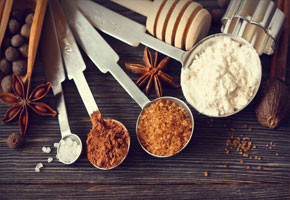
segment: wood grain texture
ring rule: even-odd
[[[171,158],[161,159],[154,158],[144,152],[138,143],[135,132],[136,120],[141,110],[138,106],[115,80],[110,74],[102,74],[94,65],[84,53],[83,55],[87,68],[85,74],[96,101],[104,116],[113,118],[123,122],[129,131],[132,139],[130,151],[127,158],[121,166],[111,171],[102,171],[95,168],[87,161],[85,150],[78,162],[72,166],[64,166],[55,160],[51,163],[47,163],[47,158],[55,155],[55,149],[49,154],[45,154],[40,150],[44,146],[51,146],[60,139],[60,133],[57,118],[44,118],[31,113],[31,121],[26,140],[25,147],[19,151],[13,151],[6,145],[6,140],[10,133],[19,132],[17,121],[9,124],[0,124],[0,199],[127,199],[235,199],[290,199],[290,118],[281,126],[275,130],[266,129],[258,124],[255,115],[253,103],[241,112],[229,118],[213,119],[200,115],[191,107],[195,120],[195,129],[193,138],[187,147],[179,154]],[[68,80],[63,84],[71,128],[84,142],[91,127],[91,122],[73,82]],[[257,147],[250,155],[255,156],[262,156],[262,161],[246,159],[236,152],[226,155],[224,149],[226,140],[231,134],[229,128],[234,128],[236,135],[250,136]],[[143,63],[142,58],[144,46],[131,47],[105,34],[101,33],[106,40],[120,56],[119,64],[135,82],[139,77],[129,73],[124,66],[124,62]],[[146,18],[106,0],[99,0],[103,5],[142,24],[146,22]],[[37,62],[33,74],[32,82],[33,86],[45,82],[44,73],[41,62]],[[177,61],[171,60],[168,73],[179,81],[181,66]],[[268,78],[270,56],[263,55],[261,59],[263,64],[263,77]],[[164,94],[184,99],[181,89],[165,88]],[[205,1],[199,1],[208,8],[216,8],[216,0]],[[44,101],[55,107],[55,100],[51,91]],[[290,56],[288,52],[288,63],[286,83],[290,88]],[[34,173],[34,166],[41,161],[45,166],[40,173]],[[2,117],[8,107],[0,103],[0,116]],[[219,32],[219,25],[211,28],[211,33]],[[271,142],[277,145],[271,150],[265,146]],[[246,162],[242,166],[239,162],[242,158]],[[205,171],[209,173],[208,177],[203,176]],[[251,170],[246,169],[247,164],[251,166]],[[258,166],[262,166],[264,170],[258,170]],[[155,98],[153,92],[149,99]],[[245,123],[251,130],[244,128]],[[228,168],[223,168],[226,163]]]

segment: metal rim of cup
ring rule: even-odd
[[[111,120],[113,121],[119,125],[121,125],[124,130],[128,133],[128,146],[126,155],[125,155],[118,165],[114,166],[113,166],[110,168],[103,168],[93,164],[93,163],[90,162],[92,165],[98,169],[106,171],[111,170],[119,166],[123,163],[127,156],[129,152],[131,140],[129,132],[125,126],[120,122],[114,119]]]
[[[153,100],[147,103],[142,110],[139,115],[137,120],[136,127],[136,134],[138,142],[144,151],[148,153],[150,155],[157,158],[166,158],[174,156],[181,152],[189,143],[190,142],[193,135],[194,129],[194,118],[192,113],[190,109],[187,104],[183,101],[177,98],[168,96],[163,96],[165,97],[160,97]],[[179,106],[185,109],[185,110],[189,116],[190,119],[192,124],[192,128],[190,136],[188,140],[184,146],[178,151],[175,153],[171,155],[167,155],[163,156],[156,155],[148,151],[142,144],[139,138],[138,131],[138,126],[140,118],[142,115],[145,109],[146,108],[150,106],[152,104],[158,101],[159,100],[168,100],[175,103]]]
[[[183,69],[189,66],[192,62],[194,58],[191,57],[201,52],[194,52],[197,48],[204,44],[207,41],[214,38],[223,37],[229,37],[235,41],[240,42],[238,43],[246,45],[249,47],[253,50],[254,50],[255,56],[258,64],[259,74],[259,78],[255,91],[252,96],[249,100],[248,103],[239,109],[234,111],[235,112],[224,114],[226,115],[218,115],[218,116],[206,114],[200,111],[197,107],[186,100],[195,110],[204,115],[210,117],[220,118],[232,116],[232,115],[236,114],[241,111],[249,105],[253,100],[257,94],[261,84],[262,76],[262,66],[260,58],[258,54],[252,45],[247,41],[243,38],[233,34],[217,33],[219,34],[214,34],[207,37],[201,40],[191,49],[189,55],[187,56],[191,58],[185,62],[187,63],[182,67],[181,74],[181,86],[183,94],[184,94],[183,88],[182,85],[182,79]],[[206,46],[201,50],[205,50]]]

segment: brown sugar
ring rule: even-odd
[[[87,152],[88,160],[94,165],[105,169],[109,169],[118,165],[123,161],[126,156],[128,152],[128,148],[130,137],[128,131],[124,129],[124,127],[110,119],[104,121],[99,110],[91,115],[91,118],[93,126],[92,129],[88,135],[86,143],[87,145]]]
[[[192,124],[187,112],[186,113],[185,109],[179,106],[175,103],[168,100],[158,100],[145,109],[140,117],[137,130],[137,135],[142,145],[146,150],[155,155],[160,156],[170,156],[175,154],[181,150],[188,142],[191,136],[192,130]]]

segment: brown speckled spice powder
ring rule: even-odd
[[[137,129],[137,135],[142,145],[146,150],[155,155],[160,156],[170,156],[175,154],[181,150],[188,142],[191,136],[192,130],[192,124],[187,112],[186,113],[185,109],[173,102],[168,100],[158,100],[150,105],[149,107],[145,108],[143,112],[140,117]]]

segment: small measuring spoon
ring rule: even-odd
[[[176,98],[172,97],[163,97],[150,101],[122,69],[117,63],[119,59],[119,57],[116,52],[112,49],[88,21],[75,6],[68,1],[64,0],[66,1],[62,1],[64,10],[75,36],[78,42],[85,52],[95,64],[103,73],[110,72],[113,76],[127,92],[137,103],[141,108],[142,110],[138,118],[136,125],[136,132],[138,137],[138,131],[137,127],[139,123],[139,119],[145,109],[153,103],[161,99],[165,100],[169,100],[175,103],[181,107],[185,109],[191,121],[192,126],[192,130],[191,135],[188,141],[179,152],[186,147],[190,140],[193,133],[194,125],[194,120],[191,111],[187,105],[182,101]],[[169,157],[174,155],[166,156],[158,156],[151,153],[146,150],[141,143],[138,138],[139,143],[146,152],[153,156],[158,157]]]
[[[234,40],[246,45],[251,48],[254,49],[247,41],[240,37],[228,34],[222,34],[222,33],[209,36],[210,37],[205,38],[199,42],[192,48],[188,51],[184,51],[180,49],[174,47],[148,34],[146,34],[146,30],[145,26],[123,16],[108,9],[107,8],[89,0],[74,0],[73,2],[89,20],[96,28],[126,43],[132,46],[137,46],[141,43],[166,55],[178,61],[182,64],[182,69],[188,68],[191,64],[195,56],[200,52],[199,49],[204,49],[206,41],[215,37],[230,37]],[[252,97],[249,102],[240,109],[237,110],[232,113],[216,116],[212,116],[202,112],[196,106],[191,104],[196,110],[205,115],[211,117],[227,117],[235,114],[239,112],[247,106],[254,98],[260,86],[262,75],[262,69],[261,62],[257,53],[255,51],[257,60],[257,67],[260,73],[258,84],[254,93]],[[184,69],[181,72],[181,87],[183,90],[183,85]]]
[[[51,0],[55,21],[59,43],[67,73],[69,80],[73,79],[84,103],[86,108],[89,115],[90,116],[95,112],[99,110],[99,109],[95,101],[92,93],[84,76],[83,72],[86,68],[86,66],[76,43],[73,35],[67,22],[64,14],[60,4],[59,4],[58,0]],[[119,164],[108,169],[104,168],[94,165],[97,169],[107,170],[112,169],[120,165],[126,158],[129,151],[130,145],[130,137],[129,135],[128,149],[127,153]],[[128,132],[126,128],[122,123],[118,121],[113,119],[114,122],[122,126],[125,131]]]
[[[62,83],[65,79],[65,75],[64,68],[60,51],[53,17],[50,3],[49,3],[46,14],[43,30],[43,38],[41,41],[41,45],[42,57],[43,63],[45,70],[46,79],[52,83],[52,88],[54,95],[58,98],[57,107],[60,130],[62,138],[59,142],[60,144],[68,138],[72,138],[72,141],[76,141],[77,145],[80,145],[80,151],[75,154],[75,157],[69,162],[61,157],[59,157],[59,161],[66,165],[72,164],[78,159],[81,154],[82,150],[82,143],[80,138],[75,134],[71,133],[66,109],[64,96],[62,87]],[[59,154],[59,150],[61,147],[60,145],[57,149],[57,154]]]

